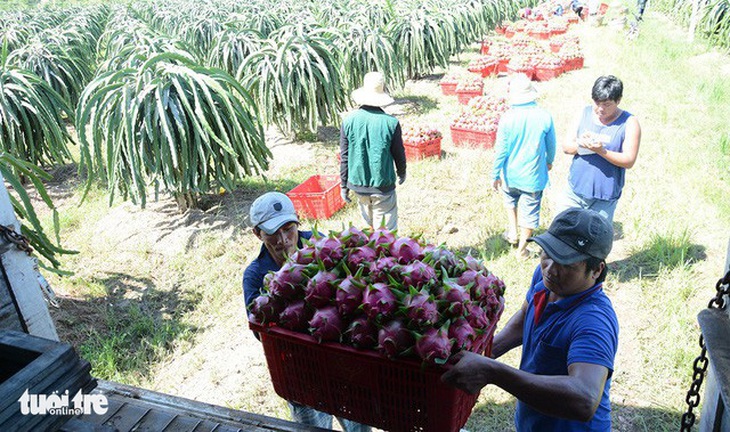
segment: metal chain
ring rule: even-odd
[[[20,250],[25,252],[26,254],[31,255],[33,250],[27,237],[15,231],[12,226],[7,226],[0,225],[0,235],[9,243],[13,244]]]
[[[693,380],[689,389],[685,400],[688,406],[687,411],[682,415],[680,432],[689,432],[696,421],[696,416],[693,411],[700,403],[700,390],[709,362],[707,355],[707,351],[702,333],[700,334],[699,341],[699,345],[701,349],[700,355],[696,358],[693,364]],[[730,293],[730,271],[728,271],[723,278],[718,280],[716,284],[716,296],[708,303],[708,308],[725,309],[726,305],[724,297]]]

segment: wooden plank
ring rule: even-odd
[[[134,432],[158,432],[166,430],[175,418],[175,415],[169,412],[161,410],[150,410],[134,427]]]
[[[715,372],[719,392],[726,406],[730,406],[730,336],[730,319],[724,310],[716,309],[704,309],[698,314],[698,319],[707,349],[711,365]]]
[[[74,417],[59,427],[59,431],[62,432],[117,432],[117,430],[111,427],[107,426],[100,425],[87,422],[77,417]]]
[[[194,418],[179,414],[176,414],[172,421],[165,430],[167,432],[193,432],[198,425],[203,422],[200,419]]]
[[[34,268],[33,263],[30,257],[13,246],[0,256],[0,262],[5,272],[17,307],[20,313],[20,319],[28,333],[53,340],[59,340],[54,324],[51,318],[37,278],[37,273]],[[14,213],[2,175],[0,175],[0,224],[13,227],[16,232],[20,232],[20,225]]]
[[[149,408],[128,403],[124,403],[118,411],[104,423],[105,426],[109,426],[117,429],[121,432],[130,431],[150,410]]]
[[[18,308],[15,303],[8,283],[3,270],[0,273],[0,329],[12,330],[21,332],[24,330],[20,319]]]

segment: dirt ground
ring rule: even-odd
[[[210,321],[203,331],[197,334],[193,343],[177,351],[175,357],[154,367],[151,372],[156,390],[210,403],[287,418],[287,411],[283,400],[272,398],[267,367],[261,346],[247,329],[241,303],[222,312]],[[181,215],[177,212],[173,199],[166,198],[150,203],[144,211],[129,203],[115,206],[91,230],[94,243],[112,246],[117,252],[114,258],[120,262],[133,258],[124,254],[140,243],[150,244],[150,253],[162,260],[193,243],[197,236],[213,230],[227,232],[233,235],[246,227],[246,214],[254,196],[241,193],[229,193],[218,197],[211,197],[207,210],[194,210]],[[272,165],[267,175],[273,178],[283,171],[291,171],[293,167],[322,163],[330,173],[336,172],[335,165],[324,159],[332,153],[322,146],[336,146],[337,132],[326,128],[320,135],[324,142],[305,143],[288,140],[272,131],[267,132],[267,141],[274,155]],[[631,335],[639,332],[632,331],[643,324],[629,290],[612,292],[612,299],[621,311],[620,318],[622,329],[621,350],[628,353],[640,351],[641,341]],[[82,319],[89,304],[74,303],[74,292],[58,293],[65,298],[64,308],[52,312],[63,338],[73,339],[73,329]],[[569,77],[572,88],[589,89],[598,71],[601,46],[585,46],[587,71],[578,71]],[[586,99],[585,95],[574,92],[557,101],[545,101],[546,106],[554,111],[557,124],[562,128]],[[407,90],[415,94],[423,94],[440,102],[444,98],[438,90],[438,74],[408,84]],[[724,246],[711,240],[727,234],[713,229],[698,233],[697,243],[717,245],[706,254],[722,255]],[[398,116],[418,115],[418,103],[402,101],[388,109]],[[67,205],[68,191],[60,182],[49,187],[59,208]],[[612,393],[614,402],[621,403],[628,400],[641,404],[642,397],[628,389]],[[621,356],[619,370],[636,370],[642,368],[637,356]],[[628,256],[628,251],[619,234],[611,256],[618,262]],[[547,82],[540,85],[541,93],[555,94],[560,83]],[[446,226],[442,231],[467,236],[468,232],[462,226]],[[555,178],[565,178],[568,166],[566,162],[555,167]],[[560,193],[564,180],[550,189],[550,194]],[[448,126],[440,128],[445,133],[444,142],[449,142]],[[618,423],[617,430],[631,430],[628,426]],[[226,320],[228,325],[217,325],[214,320]],[[499,79],[496,85],[504,86],[507,79]],[[239,268],[231,271],[242,272],[244,265],[242,261]],[[582,31],[589,32],[596,30],[586,26]],[[636,198],[629,196],[621,199],[628,201]],[[228,210],[215,211],[219,207]]]

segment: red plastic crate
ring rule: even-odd
[[[437,138],[420,145],[404,142],[405,153],[407,161],[423,159],[429,157],[436,156],[440,158],[441,152],[441,144],[442,138]]]
[[[551,32],[547,29],[543,29],[545,30],[535,31],[529,31],[528,34],[531,38],[542,40],[546,40],[550,38],[551,34]]]
[[[455,88],[456,90],[457,83],[440,83],[441,90],[443,95],[450,96],[456,95],[456,93]]]
[[[560,75],[563,71],[563,66],[549,67],[543,67],[537,66],[535,69],[535,79],[538,81],[546,81],[555,78]]]
[[[484,78],[485,78],[491,75],[496,75],[498,72],[498,68],[499,64],[500,63],[496,62],[494,63],[489,65],[483,68],[479,69],[468,69],[470,72],[479,74]]]
[[[511,58],[500,58],[498,61],[497,73],[506,73],[507,71],[507,64],[509,63],[510,59]]]
[[[326,219],[332,216],[335,212],[344,207],[345,203],[340,194],[341,189],[339,176],[335,175],[314,175],[301,184],[289,191],[286,195],[292,200],[297,214],[301,217],[311,219]]]
[[[564,43],[564,42],[555,41],[551,41],[549,45],[550,45],[551,52],[556,53],[558,53],[562,47]]]
[[[480,49],[480,54],[482,55],[486,55],[488,54],[490,49],[490,45],[488,42],[484,41],[482,41]]]
[[[504,26],[496,26],[494,29],[495,33],[499,34],[500,35],[504,35],[506,32],[506,27]]]
[[[286,330],[275,326],[262,326],[250,321],[249,328],[259,333],[274,389],[281,397],[331,414],[392,432],[457,432],[466,423],[479,395],[471,395],[441,382],[441,376],[446,369],[439,366],[422,366],[420,361],[406,359],[390,360],[374,351],[360,350],[336,343],[319,343],[311,336]],[[498,317],[477,341],[485,354],[489,355]]]
[[[475,91],[456,91],[457,97],[460,104],[464,104],[464,105],[468,104],[469,100],[470,100],[475,97],[480,96],[483,94],[483,90],[479,89],[481,90]]]
[[[494,147],[496,140],[496,131],[490,132],[485,132],[451,127],[451,133],[452,141],[455,146],[462,147],[479,148],[488,149]]]
[[[584,58],[582,57],[578,57],[576,58],[566,59],[565,62],[564,71],[568,71],[577,70],[583,68],[584,64]]]

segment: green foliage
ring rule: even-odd
[[[59,215],[43,184],[43,180],[47,180],[51,177],[47,173],[31,164],[18,159],[7,153],[0,151],[0,176],[13,188],[9,191],[9,197],[15,213],[21,223],[21,233],[27,237],[32,248],[52,266],[48,267],[43,261],[38,261],[41,266],[54,272],[63,273],[60,269],[61,264],[58,260],[58,255],[77,253],[74,251],[65,249],[60,246],[59,229]],[[52,212],[53,230],[55,237],[55,242],[50,239],[45,232],[35,210],[28,192],[20,180],[21,176],[30,180],[38,194],[44,203]]]
[[[153,184],[157,190],[161,185],[180,199],[181,210],[194,203],[195,194],[207,192],[217,185],[233,190],[237,180],[267,168],[270,153],[265,144],[256,106],[247,92],[229,75],[222,70],[205,68],[180,55],[168,53],[151,56],[138,68],[129,67],[101,74],[85,89],[77,110],[77,127],[82,150],[81,165],[90,172],[89,181],[96,175],[108,180],[111,201],[116,190],[145,206],[147,185]]]
[[[251,93],[263,109],[262,114],[266,122],[275,124],[284,132],[316,131],[318,125],[339,124],[339,113],[345,110],[345,90],[340,73],[341,59],[332,41],[334,30],[316,28],[308,29],[301,25],[287,25],[273,33],[271,39],[267,40],[259,51],[247,57],[236,76]]]
[[[71,156],[67,147],[67,142],[72,140],[66,129],[64,118],[73,119],[73,113],[67,102],[45,81],[34,74],[4,62],[0,69],[0,151],[4,151],[24,161],[40,166],[45,166],[70,160]]]

